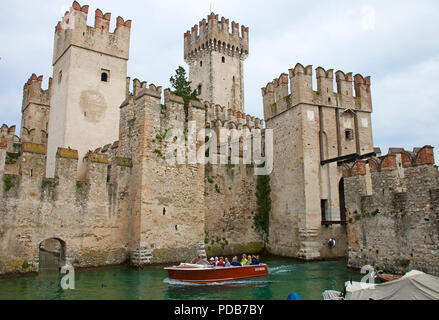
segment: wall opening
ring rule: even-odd
[[[322,223],[326,222],[327,220],[327,214],[328,200],[326,199],[321,199],[321,215]]]
[[[340,215],[340,220],[342,221],[346,221],[346,213],[345,202],[344,183],[344,179],[342,178],[339,183],[339,197]]]
[[[110,165],[108,165],[107,168],[107,183],[109,183],[111,179],[111,170],[112,166]]]
[[[345,132],[345,139],[348,140],[353,140],[353,130],[351,129],[346,129]]]
[[[202,94],[202,85],[199,85],[197,89],[197,94],[200,95]]]
[[[223,55],[222,59],[222,63],[225,63],[225,57]]]
[[[64,241],[56,238],[51,238],[44,241],[40,243],[39,248],[39,273],[55,273],[59,274],[61,267],[65,265],[66,261],[65,254],[66,256],[66,245]]]
[[[108,74],[106,72],[102,72],[101,77],[101,81],[104,82],[108,82]]]

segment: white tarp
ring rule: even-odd
[[[346,285],[346,300],[439,300],[439,278],[419,271],[414,270],[414,271],[409,272],[399,279],[381,284],[374,284],[355,282],[351,283],[347,281]]]

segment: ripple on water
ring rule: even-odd
[[[193,286],[197,287],[212,286],[244,286],[253,285],[268,284],[276,282],[277,281],[269,280],[238,280],[222,282],[207,283],[205,284],[194,283],[184,282],[168,278],[167,278],[163,280],[163,282],[169,285],[176,286],[186,286],[190,287]]]

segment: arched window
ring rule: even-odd
[[[223,55],[222,59],[222,63],[225,63],[225,57]]]
[[[101,81],[103,82],[107,82],[108,80],[108,74],[106,72],[102,72],[101,77]]]
[[[197,94],[200,95],[202,94],[202,85],[199,85],[197,89]]]
[[[203,62],[201,60],[200,62],[200,67],[204,66],[203,65]]]

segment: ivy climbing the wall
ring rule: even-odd
[[[254,227],[262,236],[264,248],[268,247],[267,246],[269,233],[269,216],[271,209],[271,202],[272,204],[270,193],[271,195],[270,178],[268,175],[263,176],[258,176],[257,181],[256,191],[257,207],[257,211],[254,217]]]

